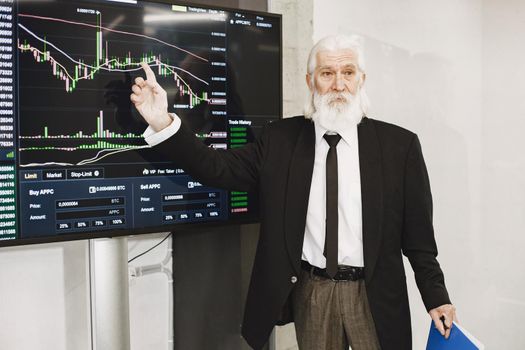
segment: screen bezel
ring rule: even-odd
[[[132,236],[152,233],[181,231],[182,232],[219,226],[233,226],[245,224],[253,224],[259,222],[258,218],[240,218],[214,221],[210,222],[186,223],[170,224],[131,229],[127,228],[99,231],[58,234],[43,237],[19,238],[4,240],[0,240],[0,248],[5,247],[19,246],[36,244],[72,241],[90,239],[119,237],[122,236]],[[279,61],[279,115],[277,119],[283,119],[283,61],[282,24],[282,15],[268,12],[203,4],[191,2],[164,0],[144,0],[143,2],[167,4],[174,5],[191,6],[230,12],[240,11],[244,13],[272,17],[278,20],[279,26],[279,50],[280,54]],[[17,190],[17,207],[19,202],[18,197],[19,195]],[[15,164],[16,168],[19,165]]]

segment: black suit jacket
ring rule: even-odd
[[[174,136],[158,145],[157,149],[169,156],[200,182],[217,187],[247,191],[258,191],[260,200],[260,235],[246,305],[242,332],[248,343],[255,349],[262,349],[275,325],[290,322],[292,318],[282,319],[289,295],[294,285],[295,276],[299,275],[306,217],[314,159],[315,135],[313,122],[302,117],[295,117],[270,123],[257,141],[242,148],[230,150],[213,150],[208,148],[183,126]],[[427,310],[450,302],[445,286],[443,274],[436,259],[437,253],[432,224],[432,202],[429,181],[418,138],[414,133],[397,126],[364,117],[358,127],[360,170],[362,193],[363,239],[366,288],[371,310],[382,349],[411,349],[410,316],[402,254],[408,257],[414,271],[417,284]]]

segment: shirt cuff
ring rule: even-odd
[[[171,124],[165,128],[157,132],[150,126],[144,131],[143,136],[148,144],[152,147],[166,140],[172,136],[177,133],[181,126],[181,121],[179,117],[174,113],[168,113],[173,120]]]

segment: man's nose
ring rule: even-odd
[[[334,91],[344,91],[345,86],[344,83],[343,76],[339,73],[337,74],[336,74],[334,82],[332,87]]]

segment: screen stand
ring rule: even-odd
[[[128,279],[128,241],[126,236],[116,238],[90,239],[89,250],[91,289],[92,344],[94,350],[130,350],[129,290]]]

